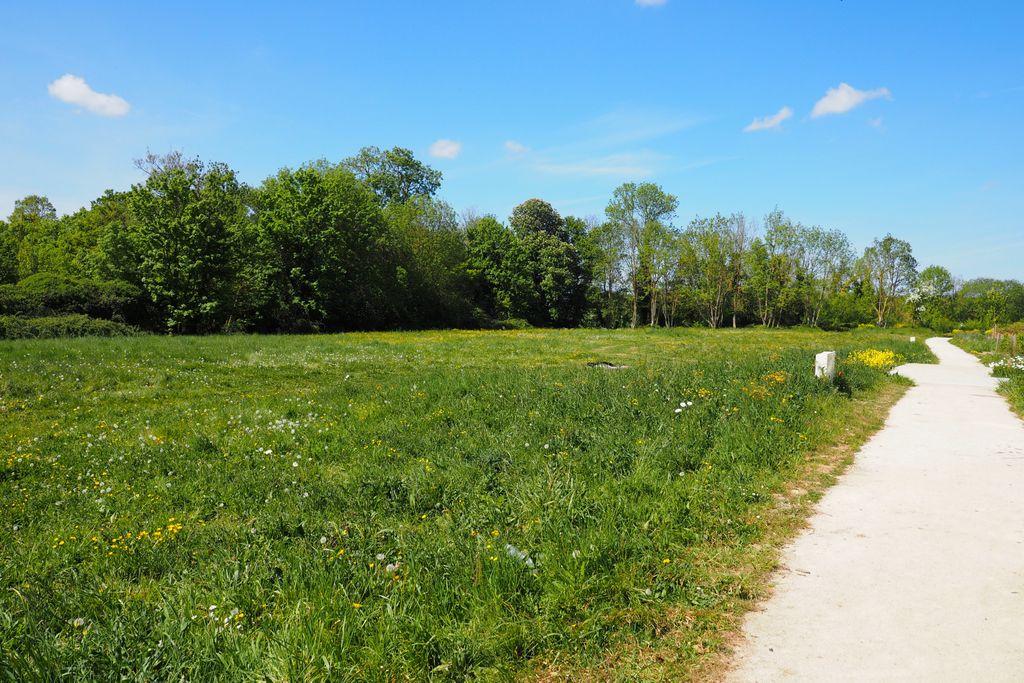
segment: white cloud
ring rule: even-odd
[[[885,87],[867,91],[861,91],[844,82],[837,87],[828,89],[824,97],[817,101],[811,113],[812,119],[831,114],[841,114],[849,111],[867,101],[878,98],[890,98],[890,91]]]
[[[513,154],[522,154],[529,150],[526,146],[519,142],[514,140],[507,140],[504,142],[504,146],[507,151]]]
[[[792,109],[787,106],[783,106],[776,114],[760,118],[755,118],[748,126],[744,128],[744,132],[751,132],[770,129],[778,127],[784,121],[792,117],[793,113]]]
[[[66,103],[80,106],[97,115],[109,117],[118,117],[127,114],[130,109],[129,103],[118,95],[97,93],[80,77],[70,74],[66,74],[49,84],[48,89],[51,96]]]
[[[658,7],[667,4],[667,0],[635,0],[635,4],[642,7]]]
[[[431,155],[437,158],[454,159],[460,154],[462,147],[462,143],[460,142],[448,139],[439,139],[430,146],[429,151]]]

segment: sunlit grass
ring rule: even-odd
[[[124,338],[0,343],[0,545],[0,666],[4,675],[91,679],[426,678],[502,677],[526,670],[531,660],[561,653],[579,663],[598,656],[624,638],[656,639],[674,610],[695,606],[714,611],[725,599],[705,568],[707,547],[740,548],[762,541],[766,530],[760,515],[810,449],[828,439],[822,416],[846,409],[847,395],[813,378],[813,352],[836,349],[846,389],[869,393],[891,380],[881,369],[842,361],[856,350],[891,351],[911,361],[929,358],[924,345],[883,331],[831,334],[808,330],[432,332],[293,337]],[[628,366],[618,369],[587,367],[593,360]]]

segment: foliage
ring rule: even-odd
[[[0,340],[68,338],[90,336],[107,337],[136,335],[138,331],[135,327],[114,321],[94,318],[80,314],[69,314],[56,316],[34,317],[0,315]]]
[[[231,314],[225,305],[232,280],[231,238],[245,214],[241,188],[233,171],[223,164],[215,163],[207,166],[197,160],[151,173],[145,182],[134,186],[128,196],[128,205],[133,217],[128,239],[132,253],[138,260],[137,274],[142,286],[159,312],[162,327],[171,332],[208,332],[220,329]]]
[[[281,171],[254,188],[242,184],[227,165],[189,159],[179,152],[147,155],[135,163],[147,178],[127,191],[108,190],[88,207],[60,218],[46,196],[32,195],[19,200],[7,221],[0,221],[0,287],[39,275],[73,282],[128,283],[142,292],[129,320],[147,330],[173,333],[338,331],[342,330],[501,326],[511,317],[535,326],[619,327],[625,325],[787,326],[803,324],[832,330],[851,329],[870,320],[881,326],[924,325],[943,332],[959,327],[982,329],[1024,318],[1024,284],[982,277],[962,283],[938,265],[925,269],[918,278],[910,244],[890,236],[875,241],[858,261],[843,232],[794,222],[776,207],[760,225],[739,213],[694,219],[687,227],[672,224],[680,201],[654,183],[624,183],[614,190],[603,219],[562,216],[550,203],[535,197],[515,207],[506,225],[469,209],[460,219],[450,205],[436,198],[442,175],[405,149],[367,147],[337,165],[323,159]],[[73,307],[45,312],[77,312],[128,320],[128,315]],[[8,288],[0,296],[8,304],[14,294]]]
[[[636,327],[639,320],[639,302],[645,291],[650,299],[657,290],[657,271],[649,261],[659,250],[649,243],[652,238],[660,239],[663,234],[663,229],[675,214],[679,200],[654,183],[624,183],[615,189],[605,212],[609,221],[620,234],[624,257],[624,270],[632,295],[631,327]]]
[[[358,154],[345,160],[342,165],[370,188],[377,197],[381,205],[402,204],[414,198],[433,196],[441,185],[442,177],[441,172],[417,160],[409,149],[397,147],[385,151],[371,146],[362,148]]]
[[[625,636],[652,643],[663,632],[666,612],[720,616],[739,589],[734,575],[702,569],[764,541],[766,512],[809,450],[826,438],[821,420],[850,409],[849,399],[812,377],[813,352],[829,346],[841,354],[870,346],[920,358],[924,348],[876,331],[840,335],[817,332],[656,330],[350,334],[342,337],[228,336],[0,343],[0,501],[4,505],[0,537],[0,659],[13,679],[308,679],[510,678],[534,657],[592,661]],[[868,386],[898,381],[865,366]],[[597,359],[630,366],[616,371],[586,367]],[[679,647],[691,652],[702,636],[694,630]]]
[[[267,179],[257,193],[256,232],[265,271],[262,275],[267,299],[264,319],[282,330],[355,329],[368,326],[367,321],[388,317],[390,312],[376,308],[382,298],[382,279],[392,274],[373,268],[386,262],[388,245],[384,235],[384,217],[371,191],[342,166],[305,165],[297,170],[283,169],[275,176]]]
[[[882,327],[889,322],[899,296],[909,292],[917,278],[917,262],[912,253],[912,246],[907,242],[888,235],[881,239],[876,239],[872,245],[866,248],[860,262],[860,266],[873,292],[873,307],[877,324]]]
[[[70,313],[133,323],[139,322],[144,317],[144,306],[140,289],[126,282],[114,280],[82,280],[45,273],[34,274],[15,285],[0,285],[0,315],[46,316]]]
[[[847,358],[847,362],[861,364],[882,371],[888,371],[904,362],[903,357],[890,350],[872,349],[863,349],[851,352]]]

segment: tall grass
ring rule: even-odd
[[[886,332],[696,331],[557,331],[400,333],[307,337],[124,338],[0,343],[0,589],[0,675],[48,679],[423,679],[504,678],[523,671],[535,657],[595,658],[624,637],[655,638],[673,607],[699,605],[713,609],[720,597],[693,559],[706,547],[756,544],[766,531],[759,515],[808,450],[823,440],[820,415],[841,410],[850,393],[869,392],[892,380],[882,369],[845,361],[856,349],[892,350],[908,360],[927,360],[927,348]],[[813,352],[837,349],[846,393],[812,376]],[[628,367],[588,367],[592,360]]]

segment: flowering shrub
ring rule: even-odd
[[[903,357],[890,350],[865,349],[851,352],[847,358],[848,362],[861,364],[879,370],[886,371],[904,362]]]
[[[994,376],[1008,377],[1015,373],[1019,373],[1024,372],[1024,355],[1010,356],[1001,359],[991,364],[992,371]]]

